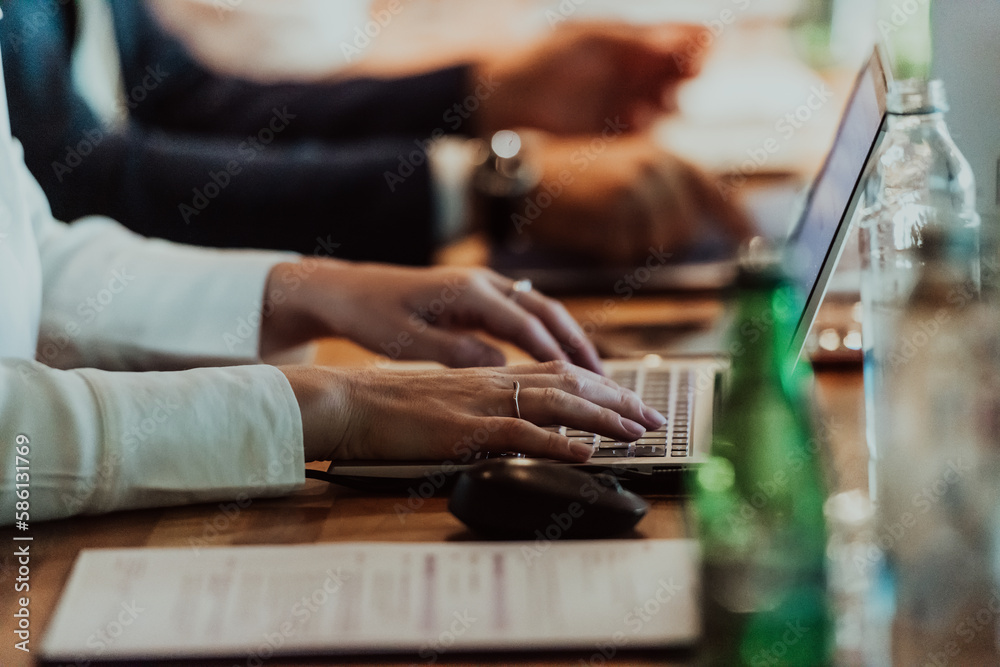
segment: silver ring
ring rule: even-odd
[[[519,400],[520,386],[519,382],[515,380],[513,383],[513,387],[514,391],[513,398],[516,416],[518,419],[522,419],[519,404]]]
[[[533,289],[532,282],[530,279],[519,279],[513,283],[509,291],[508,296],[512,299],[516,299],[518,295],[529,292]]]

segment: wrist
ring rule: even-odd
[[[286,262],[275,265],[268,276],[262,308],[262,320],[260,336],[260,356],[264,357],[298,346],[316,339],[339,335],[325,314],[333,311],[323,303],[335,297],[329,289],[321,289],[319,284],[328,282],[317,277],[337,268],[344,263],[332,260],[306,257],[297,262]]]
[[[299,407],[302,423],[305,461],[324,461],[334,459],[346,435],[350,421],[347,405],[348,386],[349,382],[347,373],[313,366],[285,366],[279,368],[288,381]]]

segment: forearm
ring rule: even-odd
[[[0,360],[0,451],[7,451],[21,434],[30,440],[30,517],[34,520],[54,519],[76,514],[285,494],[304,482],[301,416],[288,382],[276,369],[266,366],[207,369],[168,373],[110,373],[92,370],[59,372],[34,362]],[[17,486],[12,465],[0,472],[0,498],[6,508],[13,508]],[[0,524],[10,524],[14,515],[5,512]]]
[[[51,366],[66,368],[87,366],[118,370],[165,370],[211,365],[228,365],[257,362],[264,285],[271,267],[293,255],[242,251],[216,251],[139,238],[107,219],[90,219],[67,226],[57,223],[41,244],[44,290],[39,347],[40,359]]]
[[[319,338],[333,336],[334,332],[318,311],[313,276],[318,271],[325,272],[338,269],[344,264],[338,261],[314,258],[304,258],[297,262],[285,262],[275,265],[268,275],[264,290],[263,315],[260,331],[260,357],[265,358]],[[334,296],[328,293],[324,297]]]

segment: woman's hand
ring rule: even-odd
[[[501,340],[514,343],[540,361],[566,360],[600,373],[600,363],[594,347],[561,304],[534,291],[513,292],[513,281],[486,269],[444,268],[417,269],[370,264],[352,264],[327,260],[304,259],[302,264],[287,263],[276,266],[269,279],[264,313],[271,313],[262,326],[262,354],[320,337],[343,336],[393,359],[420,359],[437,361],[451,367],[496,366],[504,364],[503,354],[471,332],[479,329]],[[303,278],[303,265],[311,268]]]
[[[593,453],[590,447],[540,427],[558,425],[587,430],[624,441],[634,441],[648,429],[660,428],[667,420],[640,401],[635,394],[594,373],[560,361],[526,366],[442,371],[348,370],[317,367],[282,367],[302,408],[306,460],[385,459],[433,459],[465,463],[480,451],[504,452],[511,451],[552,459],[583,462]],[[514,401],[514,380],[520,384],[519,400],[521,419],[517,419]]]

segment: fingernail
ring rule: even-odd
[[[650,422],[655,424],[654,428],[658,428],[664,425],[667,421],[666,417],[654,409],[644,404],[642,409],[643,413],[643,416]]]
[[[586,459],[589,459],[592,455],[594,450],[592,445],[576,441],[572,441],[570,444],[570,451],[572,455]]]
[[[640,437],[645,434],[646,430],[642,425],[627,418],[621,417],[620,420],[623,428],[636,438]]]

